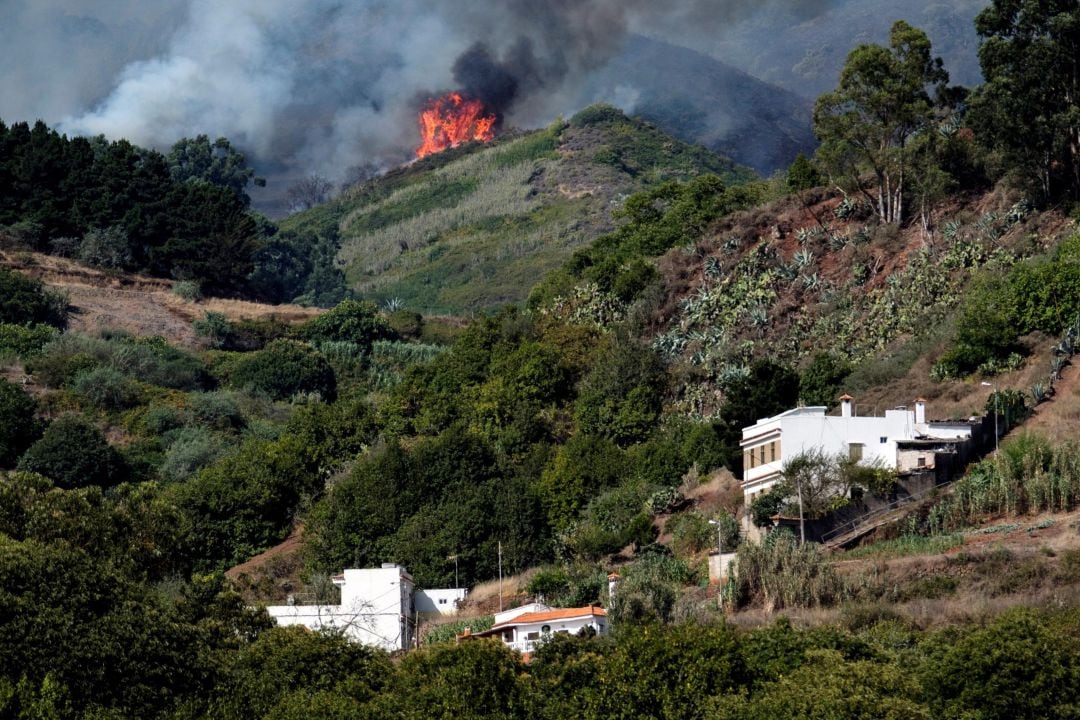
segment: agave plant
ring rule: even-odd
[[[814,255],[811,251],[803,249],[796,252],[793,257],[792,263],[797,270],[801,270],[812,264],[814,260]]]
[[[1019,223],[1026,219],[1032,209],[1031,203],[1024,197],[1010,207],[1006,213],[1006,221],[1011,225]]]
[[[804,289],[812,291],[818,289],[821,283],[818,273],[811,273],[813,274],[802,276],[802,282]]]
[[[1068,361],[1065,357],[1058,356],[1053,358],[1051,362],[1051,378],[1055,380],[1061,380],[1062,378],[1061,373]]]
[[[394,297],[387,300],[384,305],[387,312],[394,312],[404,308],[404,302],[398,297]]]
[[[834,208],[833,213],[836,218],[842,220],[847,219],[855,215],[859,210],[859,203],[853,200],[846,194],[839,204]]]
[[[723,272],[723,268],[718,258],[714,256],[710,256],[706,258],[704,265],[704,274],[711,279],[716,279],[722,276]]]
[[[849,240],[845,235],[838,233],[832,233],[829,238],[829,248],[835,252],[841,251],[847,244]]]
[[[768,325],[769,320],[767,310],[761,306],[755,306],[750,309],[750,318],[752,325],[756,328],[762,328]]]
[[[1047,396],[1047,387],[1041,382],[1036,382],[1030,387],[1030,392],[1034,405],[1037,405],[1043,402]]]
[[[947,240],[952,241],[956,239],[963,225],[958,221],[954,220],[950,220],[943,225],[942,230],[942,234]]]

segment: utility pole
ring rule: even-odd
[[[997,386],[992,383],[983,380],[980,385],[993,388],[994,404],[994,424],[995,446],[995,455],[999,449],[999,439],[998,416],[1000,414],[999,403],[999,392]]]
[[[461,586],[459,584],[458,561],[459,557],[458,554],[455,554],[448,556],[447,560],[453,560],[455,564],[455,583],[454,588],[457,589]]]
[[[503,582],[502,559],[502,554],[501,539],[498,543],[498,555],[499,577],[499,611],[503,612]]]
[[[804,519],[803,498],[801,486],[801,478],[797,478],[796,482],[797,488],[799,508],[800,534],[800,538],[801,544],[805,544],[805,526]]]

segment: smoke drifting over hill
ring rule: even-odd
[[[228,137],[255,157],[269,173],[299,174],[314,171],[340,179],[353,164],[395,162],[407,155],[416,138],[415,113],[424,96],[453,88],[473,93],[495,107],[504,121],[529,128],[547,122],[557,114],[577,111],[578,91],[591,71],[611,59],[631,32],[724,32],[752,13],[767,12],[770,6],[812,15],[829,3],[798,1],[706,0],[684,3],[672,10],[650,0],[492,0],[464,3],[454,0],[373,0],[345,3],[335,0],[163,0],[150,4],[129,0],[11,0],[0,28],[0,63],[15,70],[0,77],[0,116],[8,121],[40,117],[72,134],[101,134],[159,147],[198,133]]]

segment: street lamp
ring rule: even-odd
[[[708,523],[717,527],[718,539],[718,555],[723,555],[723,547],[722,538],[723,528],[722,523],[718,520],[708,520]]]
[[[997,386],[994,384],[983,380],[980,385],[993,388],[994,402],[994,421],[995,443],[995,454],[999,448],[998,416],[999,414],[999,394]]]

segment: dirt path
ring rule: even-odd
[[[1061,379],[1054,386],[1054,395],[1047,401],[1039,405],[1030,419],[1010,432],[1009,436],[1026,431],[1036,431],[1054,441],[1080,440],[1080,368],[1077,364],[1080,357],[1062,370]]]

